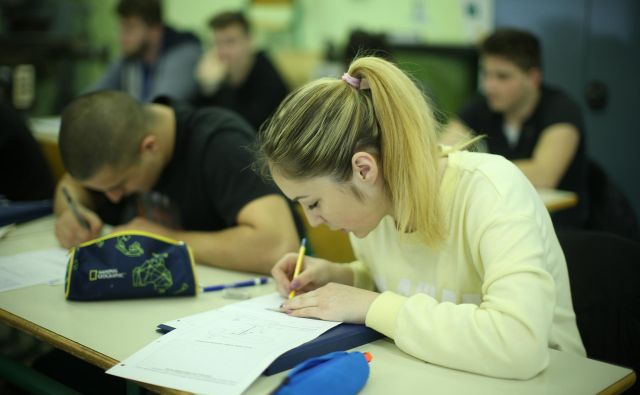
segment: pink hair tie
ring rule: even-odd
[[[353,87],[357,89],[360,87],[360,80],[357,78],[350,76],[348,73],[344,73],[341,79]]]

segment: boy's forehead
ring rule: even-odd
[[[107,190],[114,189],[126,179],[128,173],[128,169],[117,171],[105,165],[92,176],[85,180],[81,181],[81,184],[92,189],[99,190]]]
[[[517,67],[516,63],[511,59],[505,56],[497,55],[485,54],[487,55],[483,55],[481,59],[481,63],[485,64],[488,63],[495,64],[506,65],[514,67]]]
[[[515,61],[505,56],[495,55],[483,55],[480,61],[480,65],[482,69],[493,68],[499,69],[505,71],[519,71],[525,73],[526,71],[521,68]]]
[[[214,37],[218,36],[239,35],[243,36],[247,35],[247,34],[244,29],[240,24],[231,24],[224,27],[217,28],[212,30],[213,35]]]

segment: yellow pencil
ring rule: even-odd
[[[306,238],[303,238],[301,242],[301,247],[300,245],[299,253],[294,272],[292,280],[296,278],[300,274],[302,263],[303,261],[306,248]],[[295,295],[295,290],[292,290],[289,295],[289,299],[292,299]]]

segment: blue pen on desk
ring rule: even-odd
[[[223,290],[229,288],[237,288],[265,284],[269,281],[267,277],[259,277],[253,279],[226,284],[214,285],[206,286],[202,287],[202,291],[205,292],[218,291]]]

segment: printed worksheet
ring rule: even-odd
[[[269,309],[278,307],[283,300],[276,293],[229,305],[219,309],[184,318],[177,324],[173,321],[175,329],[110,369],[107,373],[134,380],[196,393],[225,395],[240,394],[281,354],[311,340],[340,323],[292,317]]]
[[[278,310],[280,305],[286,300],[277,293],[268,294],[237,303],[232,303],[223,307],[184,317],[179,318],[174,320],[162,323],[163,326],[171,328],[180,328],[191,327],[209,323],[207,316],[212,314],[216,314],[219,310],[223,310],[227,309],[236,310],[240,309],[244,310],[248,309],[252,311],[273,311]]]

